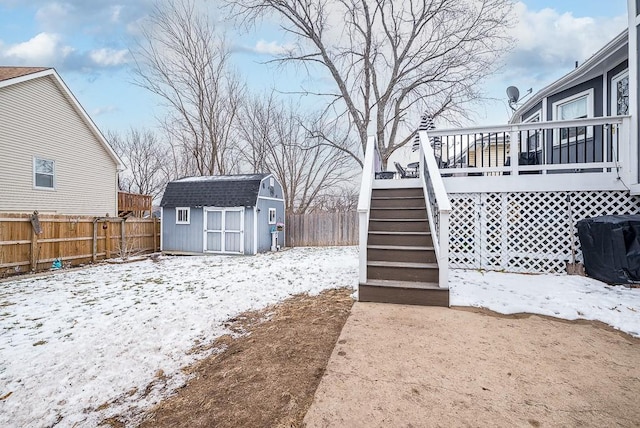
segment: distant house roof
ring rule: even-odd
[[[206,176],[185,178],[168,183],[160,205],[164,207],[198,207],[202,206],[225,207],[256,206],[261,181],[272,174],[252,174],[248,175]]]
[[[18,67],[4,66],[0,66],[0,81],[6,80],[27,75],[38,72],[43,71],[49,69],[46,67]]]

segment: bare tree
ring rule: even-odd
[[[500,53],[505,50],[507,19],[512,7],[511,0],[228,0],[237,16],[249,25],[266,15],[273,15],[280,20],[283,30],[298,40],[297,48],[281,56],[277,61],[304,65],[313,69],[316,64],[330,74],[335,89],[327,92],[308,91],[328,98],[327,109],[339,119],[347,119],[354,128],[357,144],[344,144],[344,140],[334,141],[319,127],[315,133],[323,142],[340,148],[359,161],[366,147],[367,133],[374,132],[384,165],[393,151],[405,145],[411,140],[419,115],[426,112],[433,117],[453,118],[455,113],[465,115],[468,104],[481,98],[477,83],[495,70]]]
[[[139,130],[132,128],[123,136],[115,132],[107,132],[106,137],[112,147],[123,160],[127,168],[119,177],[119,186],[121,191],[151,195],[156,199],[161,195],[167,182],[173,177],[173,171],[166,168],[170,163],[170,154],[164,145],[159,142],[154,133],[148,130]]]
[[[233,169],[232,145],[234,124],[243,95],[244,89],[236,74],[230,69],[229,60],[230,52],[223,37],[218,34],[210,18],[204,11],[197,9],[192,0],[182,0],[156,5],[149,17],[148,24],[142,30],[142,37],[132,52],[135,60],[136,83],[160,97],[169,108],[169,116],[161,123],[169,135],[175,155],[176,167],[184,175],[203,175],[224,174]]]
[[[257,97],[243,108],[240,124],[240,135],[245,145],[242,151],[244,162],[255,172],[272,172],[283,185],[286,210],[290,212],[304,213],[311,208],[319,197],[340,190],[340,186],[350,181],[354,177],[356,164],[350,156],[330,146],[318,143],[318,139],[307,132],[304,122],[317,123],[317,119],[313,117],[309,118],[302,116],[298,107],[279,102],[272,96],[264,98]]]

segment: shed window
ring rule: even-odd
[[[188,207],[177,207],[176,210],[176,224],[190,224],[190,208]]]
[[[34,160],[33,170],[34,172],[34,186],[37,188],[50,189],[54,189],[55,163],[53,160],[48,160],[35,157]]]
[[[276,209],[274,208],[269,208],[269,224],[275,224],[276,222]]]

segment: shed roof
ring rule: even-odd
[[[188,177],[168,183],[160,205],[164,207],[197,207],[201,206],[224,207],[256,206],[261,181],[272,174],[249,174],[246,175],[208,176],[196,177]]]

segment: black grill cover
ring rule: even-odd
[[[582,250],[586,272],[591,277],[610,284],[620,284],[640,282],[640,215],[609,215],[580,220],[577,224],[578,234]]]

